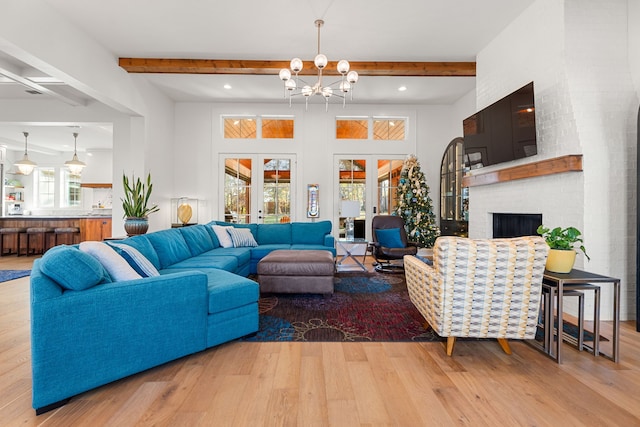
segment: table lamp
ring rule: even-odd
[[[341,216],[345,218],[345,239],[348,241],[354,241],[354,219],[360,216],[360,201],[343,200],[341,204]]]

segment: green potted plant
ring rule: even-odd
[[[583,244],[580,231],[574,227],[570,227],[564,228],[558,227],[550,229],[540,225],[536,232],[543,237],[550,248],[549,254],[547,259],[546,268],[547,270],[558,273],[569,273],[572,269],[575,262],[576,252],[576,245],[589,261],[590,259]]]
[[[130,180],[123,172],[123,180],[124,198],[121,199],[124,212],[125,223],[124,226],[128,236],[141,234],[145,234],[148,229],[148,215],[159,210],[157,205],[149,206],[149,201],[152,191],[153,186],[151,182],[151,176],[149,172],[145,184],[140,178],[136,178],[133,174]]]

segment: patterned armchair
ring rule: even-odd
[[[532,339],[535,335],[540,305],[541,286],[548,250],[548,246],[542,237],[536,236],[502,239],[470,239],[450,236],[437,238],[434,248],[432,267],[412,256],[405,256],[404,261],[406,280],[411,300],[437,334],[447,338],[446,352],[450,357],[457,337],[496,338],[505,352],[511,354],[507,339]]]

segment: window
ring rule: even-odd
[[[81,179],[79,175],[72,174],[65,168],[62,172],[63,178],[62,182],[63,182],[62,188],[64,196],[61,207],[81,207]]]
[[[290,222],[290,194],[291,186],[290,182],[291,174],[291,163],[289,159],[265,159],[264,164],[263,196],[264,212],[264,223],[279,223]]]
[[[66,168],[40,167],[34,171],[35,183],[35,192],[36,196],[35,205],[36,208],[78,208],[82,207],[81,194],[81,177],[70,173]]]
[[[43,208],[51,207],[50,208],[55,207],[55,168],[37,168],[37,199],[36,203],[38,207]]]
[[[224,138],[235,139],[256,139],[256,120],[253,118],[223,118],[224,126]]]
[[[373,140],[395,140],[402,141],[406,139],[405,129],[407,118],[401,118],[382,117],[366,118],[350,118],[340,117],[336,119],[336,139],[369,139],[369,128],[373,128]]]
[[[397,118],[391,119],[385,119],[375,118],[373,126],[374,134],[374,140],[405,140],[405,120]]]
[[[224,191],[225,207],[225,221],[237,223],[250,223],[250,214],[252,163],[251,159],[243,158],[229,158],[225,160],[225,187]]]
[[[336,121],[336,139],[368,139],[368,119],[350,119],[338,118]]]
[[[351,159],[343,158],[338,160],[338,167],[340,200],[358,201],[360,205],[360,214],[355,219],[356,230],[359,228],[358,223],[363,224],[364,220],[366,199],[365,197],[366,189],[366,159]],[[346,217],[339,216],[339,237],[345,237]],[[362,233],[355,232],[357,235]],[[365,236],[356,236],[360,238]]]
[[[385,215],[390,215],[395,211],[397,198],[397,188],[403,164],[403,161],[398,159],[386,159],[382,160],[378,160],[378,176],[377,180],[378,184],[378,214]]]
[[[291,118],[262,118],[262,138],[280,138],[293,139],[294,135],[294,120]]]

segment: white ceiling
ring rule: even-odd
[[[77,26],[116,57],[288,60],[296,56],[311,61],[317,51],[317,30],[313,22],[319,18],[326,20],[321,32],[321,51],[331,60],[346,59],[352,61],[475,61],[476,55],[535,0],[403,0],[247,0],[221,1],[187,0],[44,0],[73,25]],[[197,75],[145,74],[146,78],[175,101],[222,102],[280,102],[283,95],[282,82],[275,76]],[[450,104],[475,88],[475,77],[361,77],[354,90],[352,103],[399,104]],[[23,130],[30,131],[29,148],[59,151],[73,150],[72,126],[79,126],[78,150],[110,146],[109,130],[102,124],[73,123],[54,126],[43,124],[0,124],[0,143],[24,146]],[[0,99],[33,99],[37,97],[52,97],[66,103],[87,101],[90,97],[61,82],[43,83],[45,74],[0,52],[0,69],[10,69],[40,85],[44,93],[37,95],[26,93],[27,87],[0,77]],[[407,86],[407,91],[399,92],[399,86]],[[223,89],[224,84],[230,84],[233,89]]]

